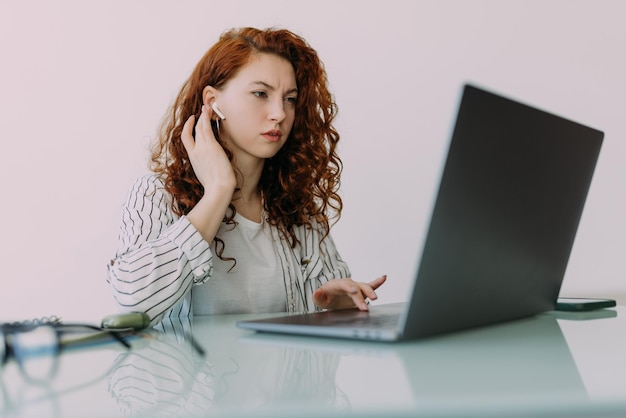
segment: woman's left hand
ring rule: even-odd
[[[357,307],[360,310],[365,311],[369,310],[368,305],[364,299],[368,298],[375,301],[377,297],[375,290],[383,284],[388,276],[384,275],[368,283],[356,282],[349,278],[338,279],[330,280],[313,293],[313,298],[316,305],[323,309],[345,309]]]

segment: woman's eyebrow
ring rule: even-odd
[[[271,91],[275,91],[276,89],[275,87],[263,81],[255,81],[250,83],[251,85],[256,86],[261,86]],[[286,92],[287,94],[296,93],[298,92],[298,89],[294,87],[295,88],[290,89]]]

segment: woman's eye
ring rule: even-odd
[[[285,99],[288,103],[292,104],[296,104],[297,100],[297,97],[288,97]]]
[[[266,92],[262,91],[256,91],[252,93],[257,97],[262,98],[266,98],[267,96]]]

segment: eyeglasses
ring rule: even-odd
[[[43,324],[35,323],[17,323],[13,324],[0,324],[0,365],[4,366],[12,357],[16,362],[24,378],[31,382],[47,382],[56,374],[58,362],[58,355],[63,348],[82,342],[88,342],[94,339],[99,339],[103,337],[113,338],[128,349],[130,345],[122,338],[123,333],[130,330],[108,330],[87,324],[65,324],[47,323]],[[80,334],[82,338],[69,339],[65,337],[70,334]]]

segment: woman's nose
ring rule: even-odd
[[[271,102],[271,107],[269,111],[269,116],[271,120],[274,120],[278,122],[282,122],[285,118],[286,115],[284,107],[284,103],[282,99],[279,101],[280,100],[275,100]]]

